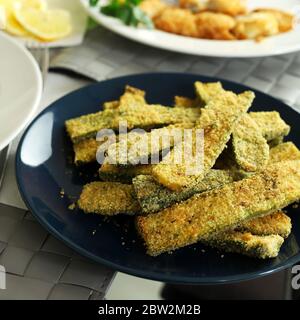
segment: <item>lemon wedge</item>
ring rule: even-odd
[[[7,32],[11,33],[13,35],[20,36],[24,36],[28,35],[28,33],[19,23],[16,19],[14,15],[15,8],[16,6],[20,6],[28,8],[35,8],[41,10],[42,10],[46,9],[47,5],[45,0],[0,0],[0,6],[3,6],[5,10],[6,22],[5,28]]]
[[[46,10],[42,11],[38,9],[34,8],[30,8],[22,6],[17,6],[14,12],[17,20],[20,25],[26,30],[35,36],[44,41],[53,41],[65,37],[70,34],[72,29],[71,22],[71,18],[69,12],[61,9]]]

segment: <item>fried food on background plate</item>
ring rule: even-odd
[[[236,24],[235,20],[231,16],[224,14],[220,13],[208,12],[202,12],[195,15],[195,22],[197,27],[198,37],[206,39],[225,40],[234,40],[235,36],[233,35],[232,31]]]
[[[173,7],[169,7],[162,11],[161,14],[154,18],[153,21],[156,27],[161,30],[171,33],[192,37],[198,37],[198,30],[196,22],[195,16],[190,10]]]
[[[191,10],[193,12],[197,12],[205,10],[207,7],[207,1],[205,0],[179,0],[179,7],[182,8]]]
[[[279,29],[279,32],[285,32],[289,31],[293,28],[295,21],[295,16],[294,16],[291,14],[290,13],[279,10],[267,8],[261,8],[254,10],[254,12],[258,12],[269,13],[273,15],[274,15],[277,20]]]
[[[163,1],[159,0],[143,0],[139,6],[141,10],[147,14],[150,18],[154,18],[161,13],[164,9],[168,7],[168,4]]]
[[[201,240],[206,240],[220,232],[233,228],[245,221],[249,219],[265,215],[280,209],[300,199],[300,160],[275,163],[260,173],[243,180],[226,185],[218,189],[207,192],[202,194],[198,194],[183,202],[172,206],[163,210],[158,213],[145,216],[140,216],[136,218],[136,222],[137,228],[145,243],[148,254],[154,256],[189,245]]]
[[[213,11],[215,12],[227,14],[233,16],[244,14],[248,11],[246,6],[247,2],[246,0],[208,0],[208,2],[206,6],[207,10]]]
[[[266,37],[278,34],[279,28],[278,22],[276,18],[273,14],[266,12],[252,12],[247,15],[243,16],[237,17],[235,26],[233,30],[233,33],[237,39],[250,39],[259,40]]]

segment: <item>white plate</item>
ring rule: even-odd
[[[99,7],[91,7],[88,0],[80,0],[83,6],[91,17],[92,17],[100,24],[110,30],[118,34],[135,41],[155,47],[183,53],[198,55],[220,57],[257,57],[283,54],[300,50],[300,25],[298,22],[293,31],[268,38],[258,44],[258,42],[245,40],[241,41],[230,41],[210,40],[198,39],[171,34],[157,30],[147,30],[140,28],[135,28],[127,26],[117,19],[106,16],[99,12]],[[249,0],[248,5],[250,9],[254,8],[265,7],[277,8],[291,12],[299,15],[300,7],[300,0]]]
[[[39,104],[42,90],[42,83],[41,74],[37,65],[34,59],[28,51],[7,36],[0,32],[0,150],[10,143],[31,119]]]

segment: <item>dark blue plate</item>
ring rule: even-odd
[[[103,102],[116,99],[122,94],[125,85],[129,84],[147,91],[147,100],[151,103],[172,104],[174,95],[193,96],[193,83],[197,80],[208,82],[220,80],[218,79],[194,75],[170,73],[157,73],[123,77],[94,84],[74,92],[57,101],[38,115],[25,132],[18,148],[16,159],[16,169],[18,185],[24,201],[38,220],[49,232],[80,253],[98,262],[117,270],[137,276],[161,281],[177,283],[212,284],[247,280],[275,272],[288,267],[300,260],[300,223],[299,210],[288,207],[288,213],[293,221],[293,232],[285,242],[278,257],[264,261],[249,258],[236,254],[226,254],[221,258],[222,253],[199,244],[193,245],[176,251],[172,254],[163,254],[154,258],[146,255],[144,247],[135,230],[132,217],[120,216],[108,219],[95,215],[87,215],[76,209],[72,211],[67,207],[76,200],[84,184],[94,178],[97,166],[91,166],[80,170],[71,164],[72,152],[71,144],[64,130],[64,122],[68,119],[100,110]],[[251,110],[264,111],[278,110],[292,128],[289,138],[300,147],[300,115],[285,104],[265,94],[254,90],[257,96]],[[250,88],[232,82],[222,81],[225,88],[237,92],[241,92]],[[60,196],[63,189],[64,197]]]

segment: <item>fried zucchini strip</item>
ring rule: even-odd
[[[210,100],[211,100],[219,95],[224,93],[224,90],[222,86],[221,82],[204,83],[199,81],[198,81],[194,83],[195,91],[199,104],[203,107],[208,104]]]
[[[111,216],[119,214],[125,214],[132,215],[138,213],[140,209],[139,205],[135,197],[133,186],[128,184],[123,184],[116,182],[93,182],[84,186],[82,192],[78,201],[78,206],[86,213],[96,213],[102,215],[106,215]]]
[[[293,142],[286,142],[281,144],[280,144],[275,147],[270,149],[270,152],[269,163],[274,163],[283,161],[294,160],[300,160],[300,151],[295,145]]]
[[[254,235],[248,232],[241,232],[232,231],[220,234],[219,234],[209,239],[209,241],[204,241],[204,243],[210,246],[226,252],[230,252],[242,254],[250,257],[264,259],[269,258],[273,258],[277,256],[284,241],[284,240],[280,235],[274,234],[275,235],[260,236]]]
[[[235,159],[240,168],[247,172],[254,172],[260,170],[266,166],[268,162],[269,158],[269,148],[268,144],[266,140],[263,136],[258,126],[249,114],[245,114],[238,122],[232,134],[232,143]]]
[[[120,103],[119,100],[114,100],[112,101],[108,101],[103,104],[103,110],[107,110],[116,109],[118,108]]]
[[[244,232],[249,232],[255,235],[259,235],[264,236],[268,235],[277,234],[286,239],[289,235],[292,227],[291,220],[283,211],[279,211],[262,217],[260,217],[250,220],[243,223],[234,230]]]
[[[139,105],[134,98],[133,103],[126,106],[121,104],[118,109],[108,109],[95,113],[86,115],[76,118],[67,120],[65,123],[66,129],[72,141],[75,143],[88,138],[95,137],[98,131],[102,129],[110,129],[118,131],[120,122],[126,122],[128,130],[136,128],[149,129],[177,123],[195,122],[199,116],[200,112],[197,108],[171,108],[158,105]]]
[[[100,144],[101,143],[97,142],[95,138],[90,138],[73,144],[74,156],[74,161],[75,165],[80,165],[96,161],[96,158],[97,150]]]
[[[175,96],[174,99],[174,107],[185,108],[194,108],[200,105],[198,99],[192,99],[187,97],[179,96]]]
[[[104,163],[99,170],[99,178],[105,181],[110,181],[131,182],[133,178],[139,175],[150,175],[152,171],[152,165],[140,165],[129,167],[121,167],[106,163]]]
[[[289,134],[290,130],[290,126],[286,124],[277,111],[272,111],[270,112],[250,112],[249,115],[253,118],[260,129],[262,134],[267,141],[271,141],[277,138],[286,136]]]
[[[181,142],[183,137],[184,129],[190,128],[194,127],[194,123],[188,123],[180,125],[174,125],[152,130],[149,132],[137,132],[133,131],[123,135],[117,142],[110,145],[107,151],[106,163],[112,163],[118,166],[131,166],[139,164],[147,164],[150,158],[154,160],[155,156],[159,162],[159,157],[163,152],[168,153],[175,144]]]
[[[139,175],[133,179],[133,183],[137,198],[144,214],[154,213],[162,210],[176,203],[186,200],[197,193],[208,191],[234,181],[234,175],[230,171],[214,170],[210,170],[203,180],[195,182],[192,187],[187,187],[179,192],[172,191],[157,183],[151,175]]]
[[[239,119],[248,109],[251,105],[254,98],[254,93],[249,91],[239,95],[238,96],[231,92],[225,91],[222,95],[218,95],[216,99],[210,100],[207,106],[201,110],[201,113],[200,117],[196,123],[194,131],[197,129],[204,129],[204,156],[202,168],[196,176],[201,180],[207,174],[208,170],[212,168],[216,160],[224,149],[230,137],[236,123]],[[163,161],[155,166],[152,174],[159,183],[172,190],[177,191],[189,185],[194,181],[195,177],[187,174],[189,164],[182,164],[166,163]],[[195,157],[195,145],[196,141],[193,139],[191,148],[193,151],[193,157]],[[174,151],[171,151],[168,160],[174,158]]]
[[[260,173],[243,180],[226,185],[218,189],[204,193],[195,195],[188,200],[165,209],[158,213],[145,216],[140,216],[136,218],[136,222],[137,228],[145,243],[148,254],[154,256],[192,244],[198,241],[208,239],[216,234],[233,228],[248,220],[279,210],[296,201],[300,198],[300,160],[296,160],[277,163],[270,166]]]
[[[268,144],[270,148],[276,147],[278,145],[284,143],[284,138],[285,137],[281,136],[279,137],[278,137],[272,140],[268,141]]]

